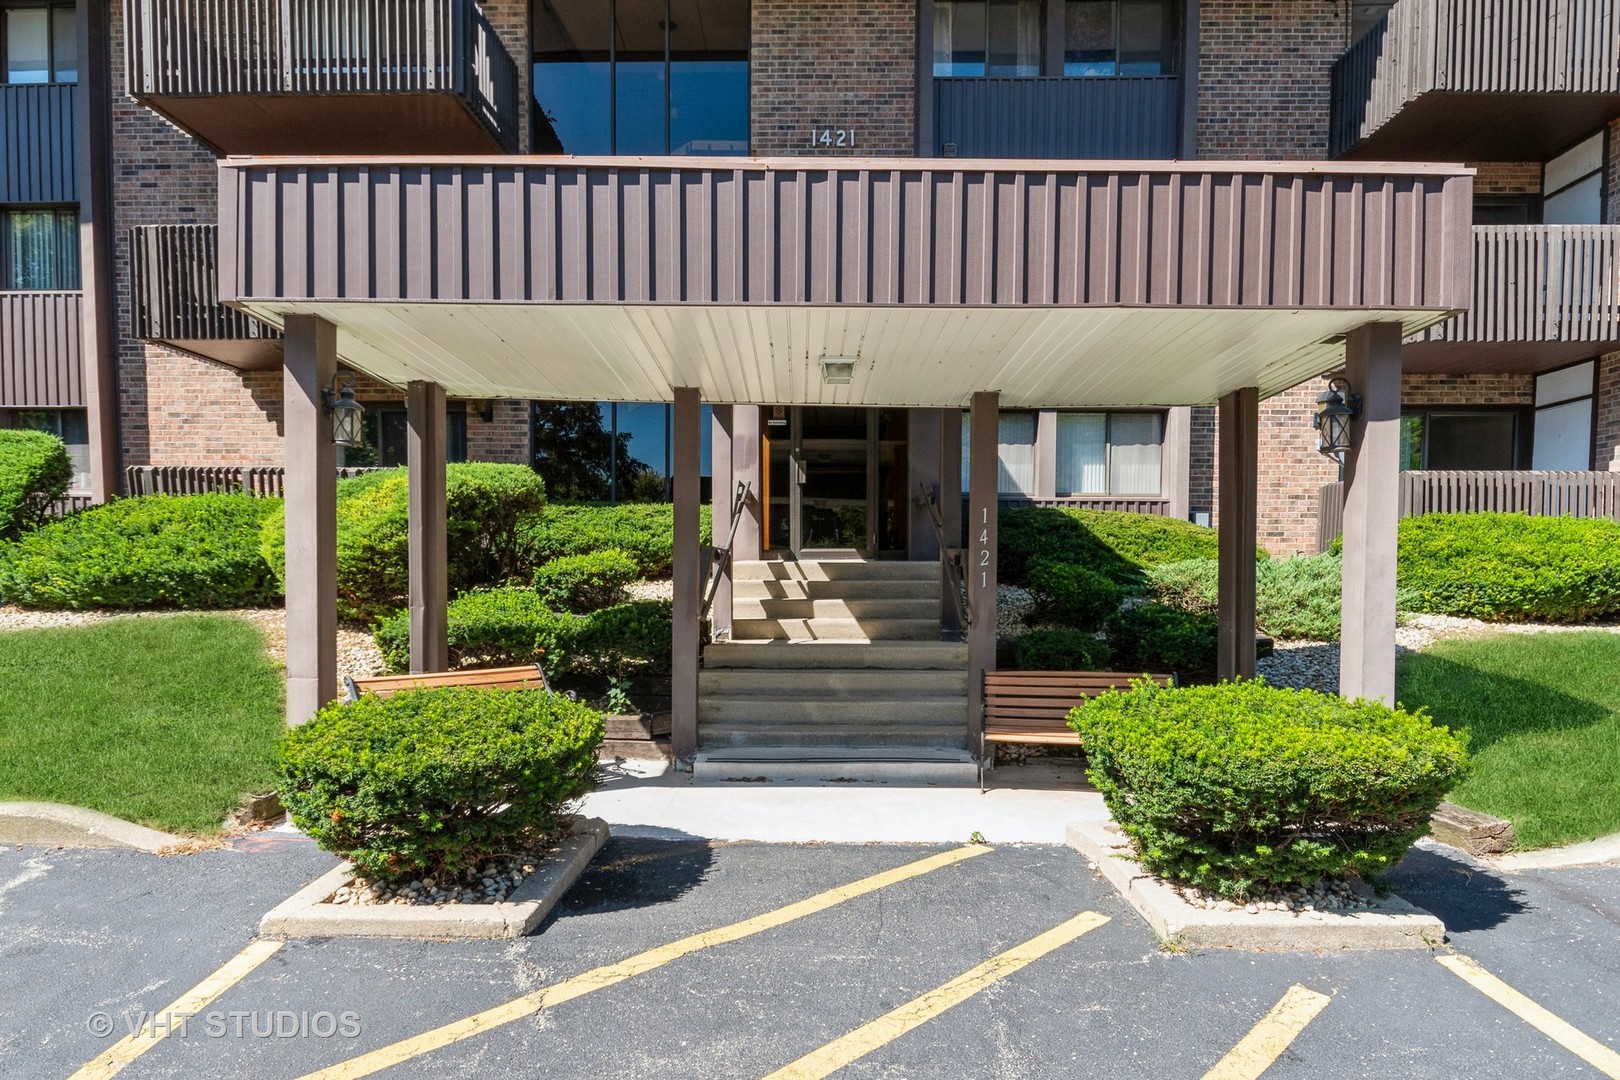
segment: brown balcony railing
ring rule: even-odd
[[[1339,59],[1333,68],[1330,149],[1334,156],[1344,155],[1388,125],[1423,96],[1438,93],[1485,95],[1620,95],[1620,19],[1611,0],[1398,0],[1382,20]],[[1481,134],[1501,141],[1518,118],[1506,109]],[[1433,120],[1426,118],[1412,135],[1435,135]],[[1572,104],[1551,106],[1581,124]],[[1510,160],[1492,155],[1470,160]]]
[[[965,158],[1104,159],[1156,159],[1181,157],[1182,80],[1177,76],[1104,78],[1048,77],[935,78],[934,82],[935,152]]]
[[[81,341],[82,293],[74,292],[0,292],[0,407],[23,408],[79,407],[84,405],[82,346]]]
[[[76,84],[0,84],[0,203],[71,203],[78,200],[77,160],[77,128],[75,102]]]
[[[134,227],[130,233],[133,329],[135,338],[162,343],[242,368],[279,366],[281,333],[248,315],[220,304],[217,295],[217,225],[155,225]]]
[[[133,96],[180,118],[196,134],[218,145],[225,141],[186,117],[198,117],[226,132],[231,116],[176,107],[170,99],[249,95],[274,96],[408,94],[447,94],[456,97],[505,151],[516,149],[519,114],[517,67],[475,0],[125,0],[128,89]],[[306,111],[312,124],[334,124],[330,111]]]
[[[213,493],[244,493],[260,497],[279,498],[284,496],[285,469],[280,466],[128,466],[125,470],[125,489],[128,496],[208,494]],[[376,470],[369,467],[338,467],[337,474],[340,479],[359,475]]]

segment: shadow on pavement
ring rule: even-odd
[[[1413,849],[1389,877],[1401,897],[1439,917],[1450,934],[1492,929],[1531,909],[1523,891],[1492,871],[1460,856],[1454,858],[1425,847]]]
[[[577,915],[643,908],[673,901],[704,882],[713,860],[711,841],[674,830],[667,830],[668,837],[611,838],[547,920]]]

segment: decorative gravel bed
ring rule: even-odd
[[[529,875],[533,873],[544,856],[543,852],[538,854],[498,856],[457,876],[426,877],[400,882],[372,882],[360,877],[353,878],[336,890],[325,902],[338,905],[406,905],[435,906],[500,903]]]
[[[1234,902],[1192,887],[1173,885],[1178,894],[1192,906],[1206,910],[1231,911],[1242,910],[1252,914],[1262,911],[1285,911],[1300,915],[1313,912],[1347,913],[1370,910],[1377,906],[1376,895],[1358,879],[1339,878],[1333,879],[1324,878],[1308,888],[1271,892],[1243,903]]]

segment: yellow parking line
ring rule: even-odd
[[[627,980],[695,952],[742,939],[828,909],[836,905],[883,888],[991,851],[983,845],[971,845],[928,857],[812,896],[805,900],[726,926],[696,934],[590,971],[465,1018],[307,1075],[301,1080],[347,1080],[368,1075],[534,1014],[538,1010],[551,1007]]]
[[[1203,1080],[1255,1080],[1265,1072],[1314,1018],[1326,1007],[1332,998],[1296,984],[1290,987],[1278,1002],[1221,1061],[1204,1075]]]
[[[126,1066],[157,1044],[179,1025],[184,1016],[195,1014],[259,966],[283,945],[281,941],[259,940],[251,943],[234,957],[164,1009],[154,1013],[141,1030],[126,1036],[73,1074],[70,1080],[97,1080],[114,1076]]]
[[[1435,956],[1438,962],[1473,987],[1585,1061],[1612,1080],[1620,1080],[1620,1054],[1589,1036],[1535,1002],[1488,971],[1472,958],[1456,954]]]
[[[988,960],[957,977],[804,1056],[768,1076],[765,1080],[819,1080],[916,1028],[1054,950],[1109,921],[1107,916],[1087,911],[1034,938]]]

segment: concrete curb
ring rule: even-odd
[[[1128,841],[1115,823],[1087,822],[1068,826],[1067,845],[1082,853],[1148,923],[1157,936],[1176,947],[1238,949],[1256,951],[1327,951],[1428,948],[1442,944],[1446,930],[1438,918],[1396,897],[1382,898],[1373,911],[1352,914],[1224,911],[1200,909],[1186,902],[1172,887],[1143,871],[1135,860],[1128,857]]]
[[[1477,856],[1487,867],[1510,872],[1539,869],[1557,869],[1599,865],[1607,863],[1620,863],[1620,833],[1585,842],[1558,848],[1490,856]]]
[[[101,812],[79,807],[45,802],[0,802],[0,843],[76,848],[114,848],[133,849],[153,853],[187,843],[186,838],[135,824]]]
[[[580,876],[609,837],[609,824],[597,818],[578,819],[572,832],[512,894],[510,899],[502,903],[434,906],[402,905],[332,905],[324,901],[353,876],[351,864],[341,864],[262,916],[259,928],[261,937],[375,937],[433,939],[510,939],[523,936],[538,926]]]

